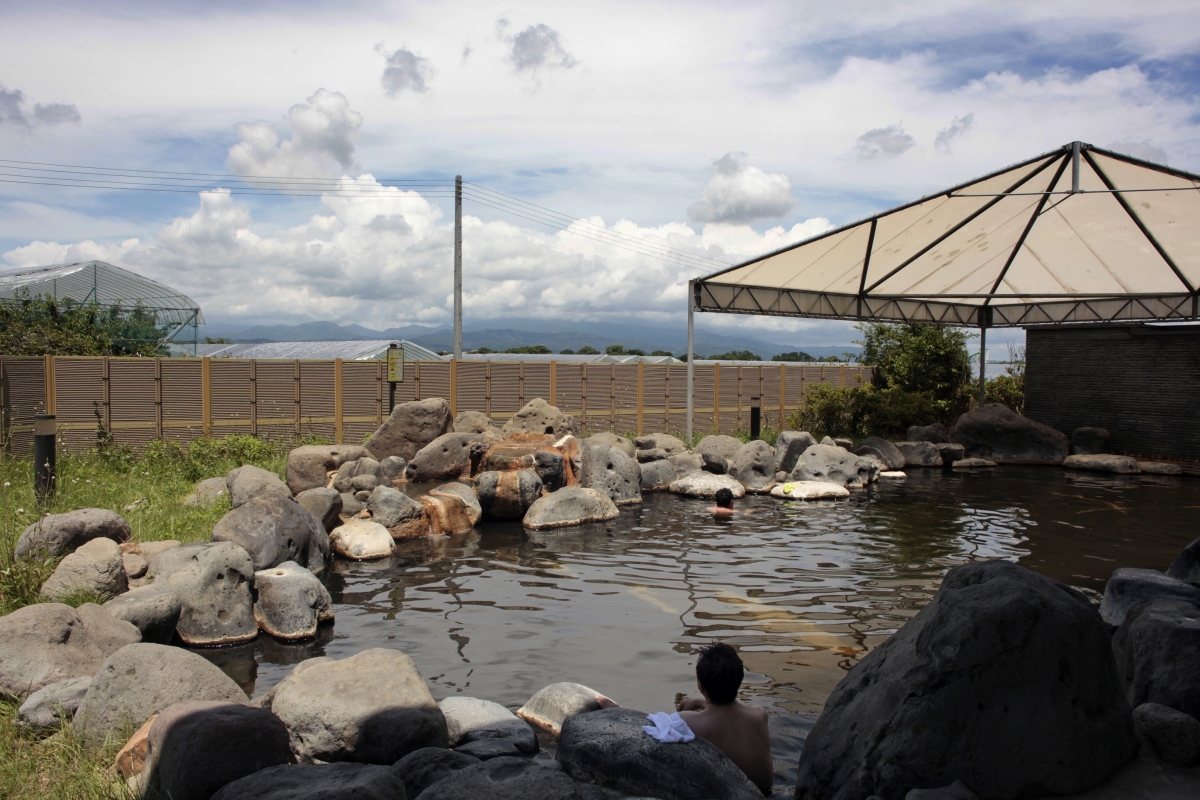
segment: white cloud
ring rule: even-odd
[[[688,209],[689,219],[700,222],[722,222],[745,223],[764,218],[779,217],[791,210],[795,205],[790,177],[780,173],[768,173],[748,163],[748,154],[741,152],[730,152],[713,162],[714,174],[705,190],[703,199],[692,204]]]
[[[436,76],[436,72],[429,59],[417,55],[407,48],[402,47],[388,54],[382,44],[375,49],[385,57],[387,65],[381,77],[382,85],[389,96],[395,96],[405,91],[424,93],[428,91],[430,81]]]
[[[859,160],[866,161],[897,157],[910,149],[916,144],[914,138],[904,131],[902,123],[898,123],[884,128],[873,129],[857,137],[855,147]]]
[[[1165,150],[1155,145],[1150,140],[1134,141],[1127,140],[1114,142],[1108,145],[1107,149],[1135,157],[1143,160],[1165,165],[1168,163],[1168,156]]]
[[[974,113],[972,112],[961,117],[955,116],[950,126],[938,131],[935,141],[935,148],[938,152],[949,155],[955,142],[968,134],[974,126]]]
[[[287,112],[286,119],[289,137],[282,140],[276,127],[268,122],[240,123],[235,127],[242,140],[230,148],[226,164],[229,169],[239,175],[254,177],[278,176],[287,177],[336,177],[353,165],[355,145],[359,138],[363,120],[362,115],[351,109],[346,95],[320,88],[304,103],[293,105]]]
[[[558,31],[543,23],[531,25],[516,34],[510,35],[508,31],[510,25],[507,19],[501,18],[497,23],[497,31],[501,37],[509,46],[508,60],[518,72],[524,71],[535,73],[545,67],[569,69],[576,65],[577,61],[567,50]]]

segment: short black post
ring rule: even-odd
[[[388,416],[394,409],[396,381],[402,378],[403,360],[403,351],[398,343],[390,343],[387,353],[386,367],[388,372],[389,393],[388,400]]]
[[[761,421],[761,405],[759,396],[751,396],[750,421],[750,438],[752,441],[758,439],[760,435]]]
[[[56,415],[35,414],[33,444],[35,474],[35,495],[40,502],[48,501],[55,491],[56,477]]]

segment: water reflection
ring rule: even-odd
[[[842,501],[809,503],[749,497],[740,506],[752,513],[717,521],[704,511],[709,503],[648,494],[642,507],[623,509],[620,519],[558,532],[525,533],[519,524],[490,524],[460,536],[404,543],[392,558],[376,563],[338,562],[326,579],[338,616],[317,641],[291,646],[262,637],[253,645],[207,654],[260,696],[301,660],[318,654],[342,658],[367,647],[394,647],[412,655],[438,698],[462,691],[515,707],[548,682],[574,680],[593,686],[628,706],[649,710],[668,709],[676,693],[694,691],[694,647],[716,638],[738,646],[748,670],[746,697],[769,707],[815,713],[846,670],[924,607],[950,566],[979,558],[1009,558],[1065,582],[1100,590],[1114,565],[1164,568],[1199,527],[1200,481],[1157,476],[1106,478],[1045,469],[1008,469],[959,474],[923,470]]]

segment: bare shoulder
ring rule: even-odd
[[[765,708],[741,704],[744,717],[756,725],[767,726],[768,714]]]

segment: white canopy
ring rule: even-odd
[[[988,328],[1069,322],[1180,320],[1197,318],[1200,280],[1200,176],[1077,142],[994,173],[694,281],[693,307],[698,311],[946,324]]]

